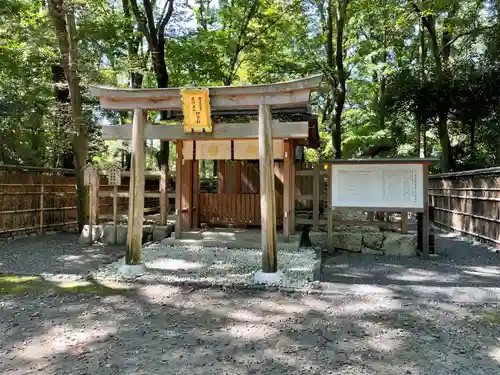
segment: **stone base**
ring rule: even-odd
[[[117,273],[125,277],[137,277],[143,275],[147,270],[145,264],[131,265],[125,264],[121,264],[118,268]]]
[[[93,225],[91,229],[89,225],[85,225],[82,231],[79,239],[79,243],[83,245],[87,245],[92,243],[96,241],[100,241],[102,237],[103,229],[102,231],[102,226],[98,225]]]
[[[115,240],[114,227],[113,223],[105,223],[98,225],[93,225],[92,230],[92,242],[100,241],[105,244],[120,245],[125,245],[127,240],[128,225],[124,224],[118,224],[117,229],[116,242]],[[172,230],[172,225],[165,226],[155,225],[143,225],[143,237],[142,242],[156,241],[160,241],[169,236]],[[85,225],[81,233],[79,241],[83,246],[91,243],[89,225]]]
[[[262,271],[257,271],[254,276],[254,281],[256,284],[277,285],[284,282],[285,278],[284,274],[280,271],[279,271],[275,273],[266,273]]]

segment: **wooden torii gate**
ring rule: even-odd
[[[293,181],[295,177],[292,147],[308,138],[309,126],[308,121],[292,122],[282,122],[272,118],[272,111],[308,106],[311,92],[317,91],[322,77],[318,75],[281,83],[256,85],[212,87],[208,88],[212,115],[222,114],[226,111],[241,110],[257,111],[258,115],[258,122],[239,123],[213,123],[211,132],[186,132],[182,125],[147,124],[147,111],[153,110],[170,111],[179,113],[182,108],[182,88],[134,89],[95,85],[91,85],[91,93],[100,99],[101,108],[106,110],[133,111],[133,126],[111,126],[103,127],[103,139],[131,139],[132,143],[126,265],[141,265],[142,234],[144,198],[144,181],[145,161],[144,140],[149,139],[171,140],[176,142],[176,235],[180,236],[182,217],[182,191],[180,182],[187,168],[193,168],[192,161],[183,159],[183,143],[187,141],[202,142],[220,140],[247,140],[258,139],[258,153],[260,173],[261,236],[263,255],[263,273],[273,273],[277,272],[276,239],[276,213],[274,187],[273,148],[273,139],[285,139],[285,169],[284,230],[285,234],[293,233],[295,227],[294,216],[294,200]],[[162,171],[160,184],[165,190],[161,193],[166,196],[167,176],[166,171]]]

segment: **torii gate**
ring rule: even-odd
[[[132,267],[141,265],[142,234],[144,197],[144,176],[145,162],[144,141],[148,139],[175,140],[177,153],[176,168],[176,235],[180,235],[182,219],[182,195],[180,183],[185,162],[193,168],[192,161],[183,160],[183,144],[187,141],[200,143],[209,141],[258,139],[258,153],[260,176],[261,238],[263,256],[262,271],[266,274],[277,273],[276,234],[276,213],[274,187],[273,148],[273,138],[285,140],[284,222],[283,226],[285,234],[293,233],[295,227],[294,214],[295,209],[294,184],[295,172],[291,149],[309,136],[309,122],[283,122],[272,119],[272,111],[309,107],[310,93],[318,90],[322,76],[317,75],[282,83],[255,85],[211,87],[203,89],[208,90],[210,103],[209,108],[213,116],[223,112],[237,110],[258,111],[258,122],[240,123],[215,123],[211,126],[189,132],[181,125],[147,124],[147,110],[180,112],[183,106],[182,99],[182,88],[134,89],[95,85],[90,86],[91,93],[100,99],[101,108],[108,110],[133,111],[133,126],[109,126],[103,129],[103,139],[132,139],[132,158],[131,163],[126,264]],[[166,171],[163,171],[160,185],[166,189]]]

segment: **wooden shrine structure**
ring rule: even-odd
[[[319,141],[316,117],[310,113],[310,94],[318,89],[322,78],[318,75],[287,82],[271,84],[198,88],[133,89],[94,85],[90,92],[100,99],[101,108],[106,110],[133,111],[133,125],[113,126],[103,126],[102,137],[106,140],[131,139],[132,149],[128,219],[127,264],[140,264],[140,259],[144,202],[145,140],[152,139],[176,142],[176,211],[175,236],[181,238],[182,232],[200,226],[200,212],[211,211],[206,217],[222,217],[227,210],[256,210],[254,202],[258,202],[260,224],[262,229],[263,271],[270,273],[276,272],[276,228],[277,209],[275,189],[275,160],[283,160],[283,188],[282,197],[279,201],[280,217],[285,237],[295,232],[295,150],[297,146],[318,147]],[[225,161],[258,160],[260,181],[259,192],[251,196],[242,192],[226,193],[223,189],[217,193],[200,195],[199,189],[199,160],[219,160],[223,169]],[[167,183],[167,171],[165,166],[161,169],[160,190],[161,221],[166,221]],[[167,111],[169,119],[178,122],[174,125],[147,123],[147,111]]]

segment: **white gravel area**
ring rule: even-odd
[[[262,268],[262,251],[258,249],[231,249],[218,247],[174,246],[155,243],[143,247],[142,259],[147,269],[146,273],[136,278],[142,281],[159,282],[173,282],[177,283],[189,281],[204,282],[218,285],[237,284],[253,284],[253,275]],[[278,249],[278,269],[284,273],[285,277],[280,283],[279,287],[296,288],[312,288],[315,284],[313,280],[316,255],[314,249],[302,248],[298,250]],[[103,266],[89,273],[97,280],[109,279],[118,280],[125,278],[119,273],[120,266],[124,264],[126,258],[122,258],[116,262]]]

